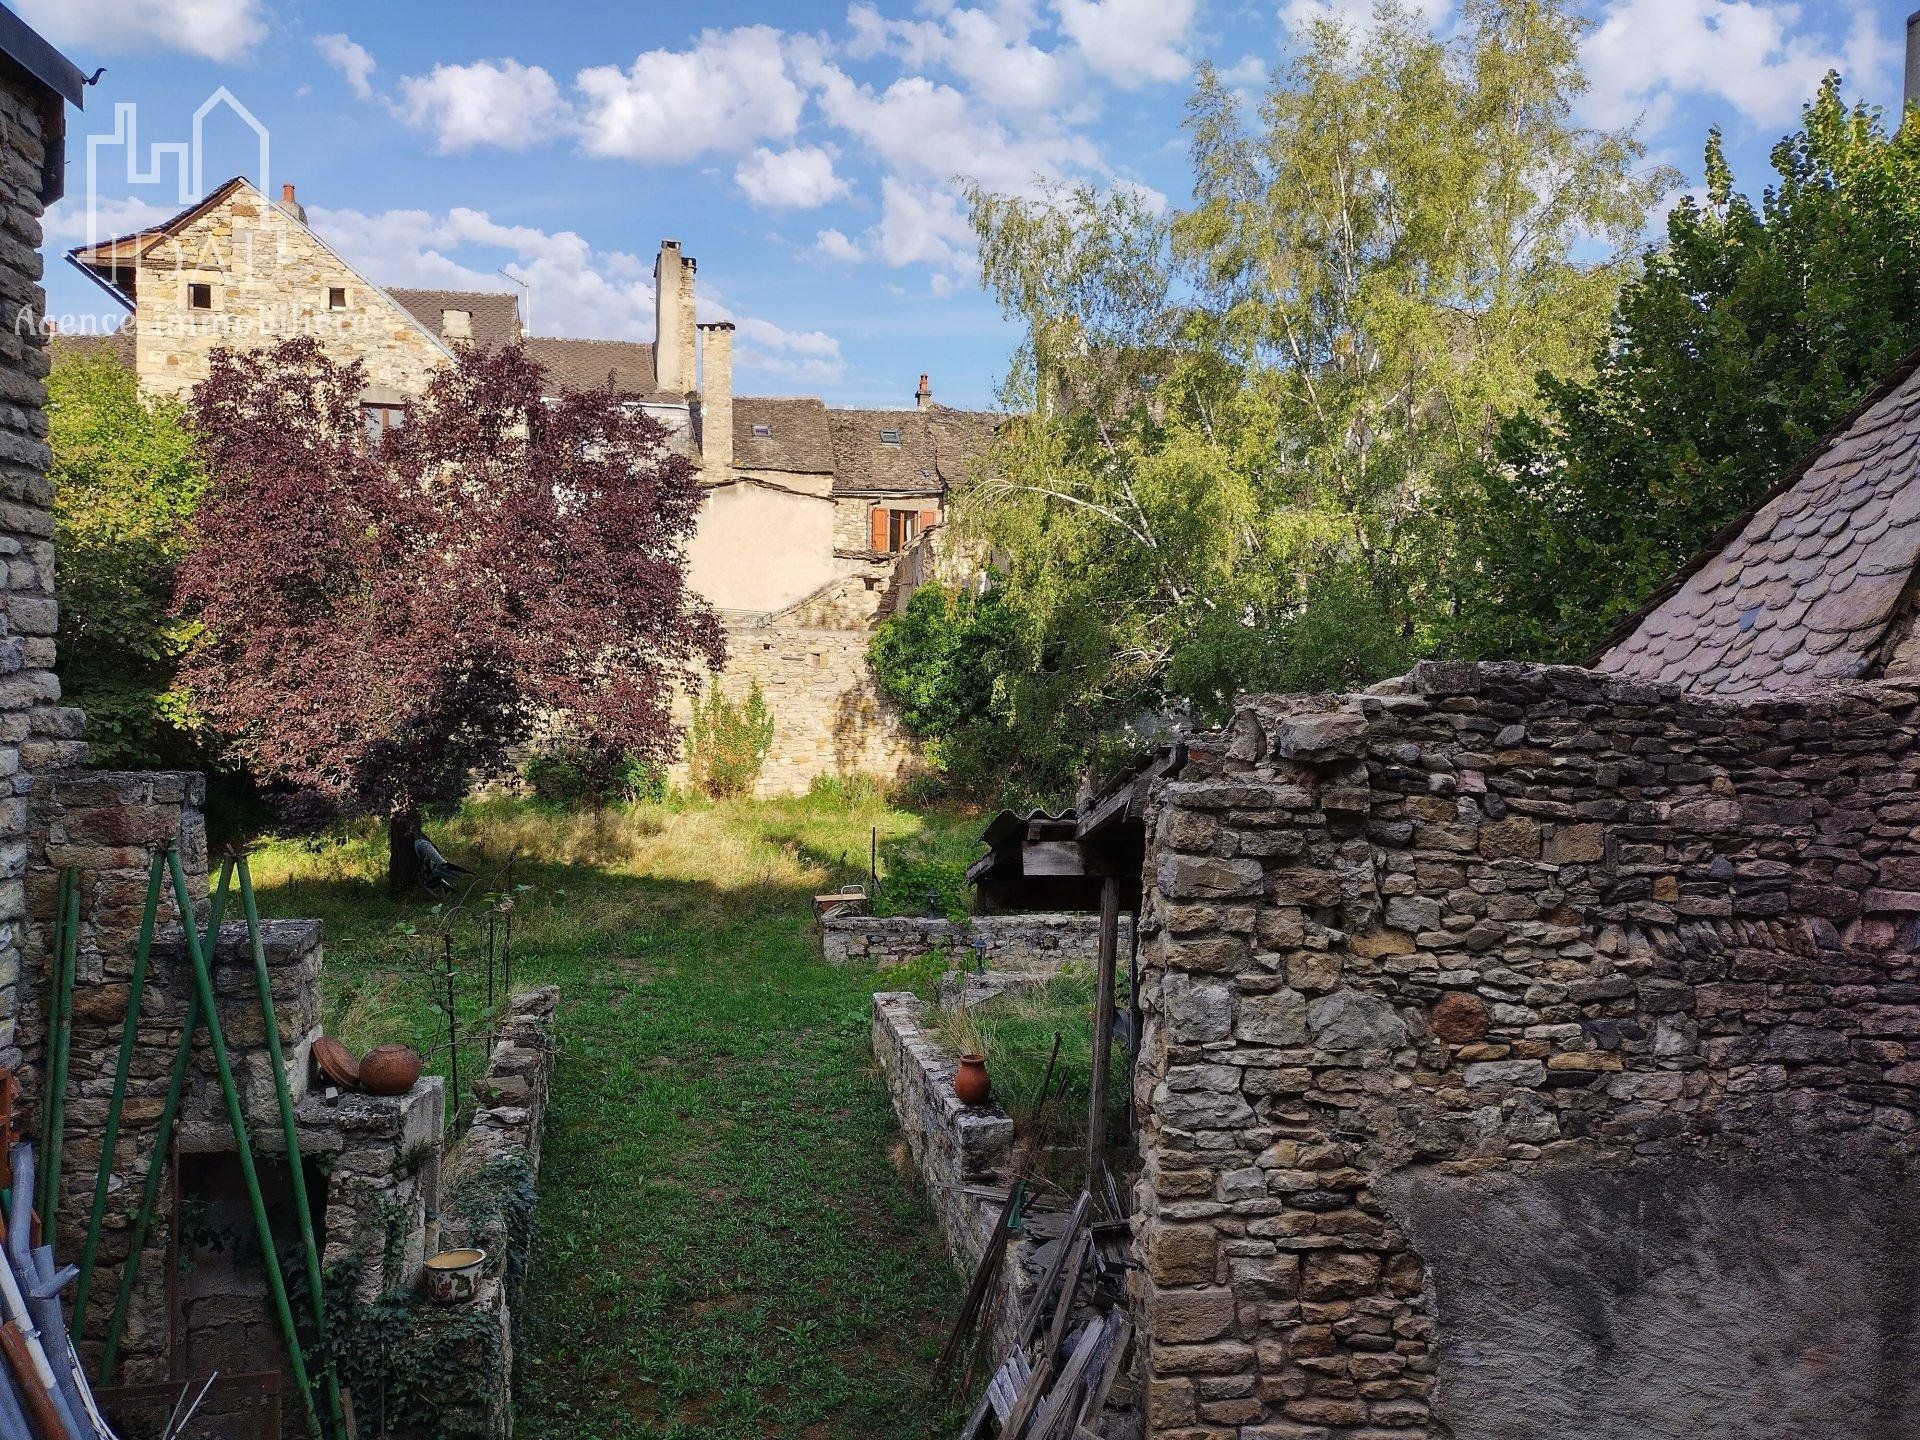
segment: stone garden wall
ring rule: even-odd
[[[888,1084],[894,1108],[917,1170],[923,1178],[947,1248],[959,1266],[970,1273],[984,1251],[999,1206],[970,1194],[968,1188],[1001,1186],[1012,1149],[1013,1122],[997,1105],[966,1107],[953,1091],[956,1060],[930,1031],[927,1004],[909,992],[880,992],[872,1001],[872,1041],[875,1058]]]
[[[1860,686],[1801,703],[1716,704],[1562,667],[1428,665],[1367,695],[1244,700],[1224,737],[1161,787],[1151,813],[1141,962],[1147,1023],[1138,1082],[1144,1167],[1135,1198],[1150,1435],[1188,1440],[1381,1440],[1400,1437],[1875,1437],[1920,1435],[1910,1393],[1920,1356],[1920,1272],[1909,1221],[1920,1195],[1908,1172],[1920,1092],[1920,729],[1911,686]]]
[[[1092,968],[1098,960],[1098,915],[1035,913],[973,916],[963,922],[913,917],[834,916],[823,922],[823,952],[828,962],[873,964],[877,969],[900,966],[933,952],[972,969],[979,958],[988,970],[1027,975],[1050,975],[1070,964]],[[1122,970],[1132,942],[1131,917],[1122,916],[1119,942]]]

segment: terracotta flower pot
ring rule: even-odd
[[[370,1095],[399,1096],[408,1093],[420,1076],[422,1063],[419,1055],[409,1047],[397,1044],[386,1044],[375,1047],[362,1057],[359,1068],[360,1087]]]
[[[991,1097],[991,1082],[983,1056],[978,1054],[967,1054],[959,1057],[959,1062],[954,1081],[955,1094],[965,1106],[975,1107],[986,1104]]]

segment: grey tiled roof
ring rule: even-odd
[[[638,342],[528,336],[524,344],[528,355],[546,371],[549,379],[575,391],[608,390],[623,396],[652,396],[657,390],[653,344]]]
[[[56,333],[50,337],[51,358],[55,361],[101,356],[114,358],[131,370],[136,365],[133,322],[130,318],[114,331],[98,334]]]
[[[1736,697],[1866,676],[1881,668],[1920,554],[1920,353],[1910,358],[1759,505],[1652,599],[1594,662],[1594,668]]]
[[[387,293],[435,336],[443,336],[443,317],[445,310],[466,311],[472,315],[472,342],[483,348],[511,345],[523,338],[517,296],[505,293],[407,289],[388,288]]]
[[[983,453],[993,434],[994,416],[936,406],[926,410],[835,408],[827,412],[833,447],[836,490],[851,493],[868,491],[936,493],[966,476],[969,464]],[[882,434],[897,435],[897,443],[884,440]]]
[[[737,469],[813,474],[833,474],[836,465],[824,403],[816,398],[738,396],[734,401],[734,464]],[[754,426],[764,426],[769,434],[755,435]]]

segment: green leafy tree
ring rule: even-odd
[[[996,561],[1009,630],[994,698],[1017,773],[1055,789],[1083,757],[1133,745],[1171,714],[1216,719],[1239,688],[1347,686],[1399,670],[1431,644],[1449,597],[1441,564],[1450,546],[1449,488],[1459,470],[1487,458],[1503,419],[1534,400],[1539,373],[1572,377],[1589,368],[1646,212],[1671,183],[1630,136],[1583,130],[1570,117],[1585,84],[1577,53],[1583,24],[1561,0],[1471,0],[1449,38],[1437,38],[1399,4],[1381,4],[1365,42],[1331,21],[1315,24],[1248,126],[1238,94],[1204,70],[1190,106],[1195,205],[1165,220],[1127,191],[1053,190],[1031,198],[972,193],[984,282],[1025,334],[1004,392],[1008,410],[992,472],[962,488],[960,524]]]
[[[1839,78],[1830,74],[1803,113],[1802,127],[1772,150],[1773,179],[1757,203],[1736,190],[1716,132],[1706,146],[1704,200],[1687,197],[1669,215],[1665,246],[1650,250],[1620,298],[1592,377],[1543,377],[1540,410],[1510,420],[1464,498],[1457,586],[1461,614],[1451,643],[1465,653],[1580,660],[1669,574],[1805,454],[1920,338],[1920,122],[1890,134],[1879,111],[1842,103]]]
[[[758,681],[753,681],[746,696],[736,703],[721,692],[717,679],[710,682],[705,697],[696,700],[688,732],[687,758],[693,784],[712,799],[723,799],[751,794],[771,747],[775,724]]]
[[[48,413],[53,483],[59,617],[57,670],[68,702],[85,708],[95,763],[128,768],[201,763],[193,712],[174,672],[195,631],[171,613],[175,572],[190,542],[190,523],[207,484],[179,405],[141,397],[134,372],[111,356],[61,358],[48,377]]]

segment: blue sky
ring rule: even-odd
[[[1365,15],[1367,0],[719,0],[700,6],[564,0],[5,0],[85,68],[107,67],[68,139],[73,197],[49,215],[49,251],[83,241],[88,135],[112,135],[118,103],[137,104],[138,146],[187,139],[196,107],[224,85],[271,131],[270,186],[293,180],[315,226],[378,283],[504,290],[516,278],[538,333],[652,338],[651,259],[660,237],[677,237],[698,260],[702,317],[739,324],[737,387],[744,393],[816,393],[838,403],[906,404],[922,370],[946,404],[985,405],[1003,372],[1012,337],[976,282],[955,173],[1018,189],[1038,175],[1140,185],[1178,207],[1188,196],[1181,113],[1195,63],[1208,59],[1250,87],[1285,56],[1291,31],[1316,10]],[[1721,125],[1743,183],[1763,184],[1766,154],[1829,66],[1842,69],[1850,96],[1896,106],[1906,0],[1586,0],[1590,124],[1639,123],[1651,157],[1695,176],[1707,126]],[[123,147],[98,146],[98,225],[112,233],[177,210],[175,182],[130,184]],[[253,136],[228,116],[208,127],[205,183],[258,169]],[[83,276],[49,264],[50,312],[56,316],[117,315]],[[1436,27],[1453,24],[1459,0],[1415,0]]]

